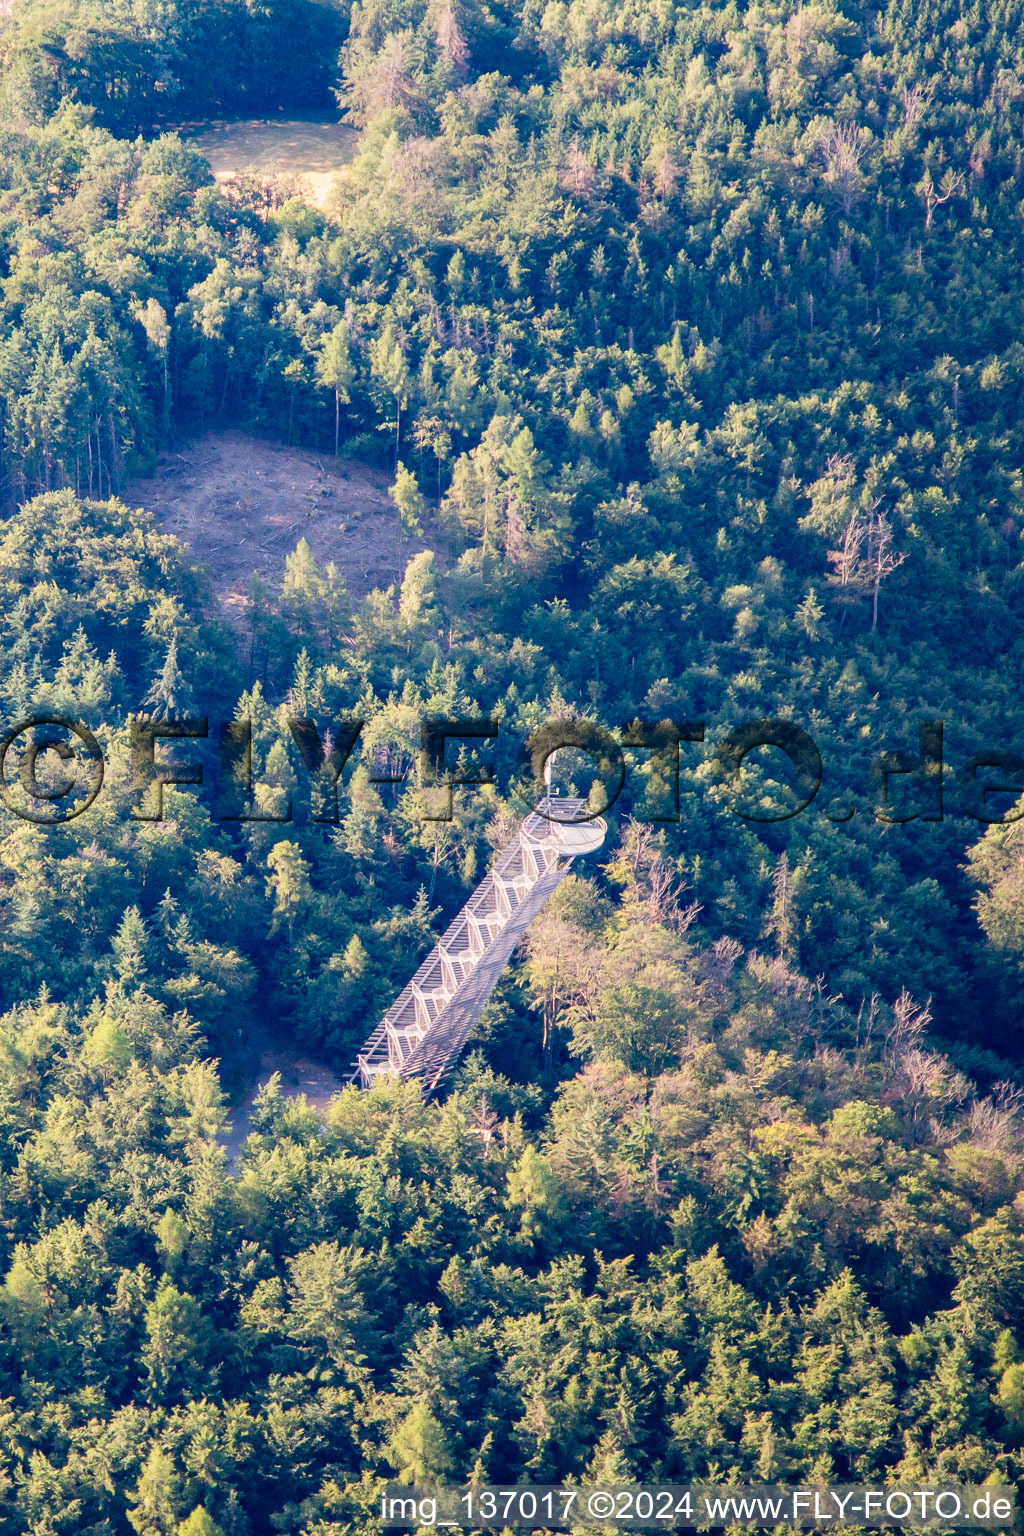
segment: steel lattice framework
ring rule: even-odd
[[[425,1094],[435,1090],[456,1062],[518,941],[578,857],[600,848],[608,828],[603,818],[573,821],[585,809],[583,800],[566,798],[545,803],[545,815],[535,811],[525,818],[488,873],[360,1050],[350,1080],[367,1089],[382,1074],[422,1080]],[[559,820],[548,814],[557,807]]]

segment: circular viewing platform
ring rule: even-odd
[[[603,843],[607,834],[607,822],[601,817],[583,821],[562,820],[547,816],[538,810],[530,819],[529,827],[524,826],[523,833],[536,846],[556,850],[562,857],[571,858],[595,852]]]

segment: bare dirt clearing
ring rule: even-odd
[[[216,180],[224,183],[243,173],[300,176],[308,184],[311,202],[322,207],[326,202],[338,172],[355,156],[358,131],[336,121],[277,120],[265,119],[210,124],[189,134],[190,139],[209,161]]]
[[[398,570],[398,513],[387,492],[390,476],[369,466],[230,432],[206,435],[181,451],[162,454],[155,476],[130,480],[124,499],[152,511],[163,531],[179,538],[197,559],[207,564],[226,619],[238,628],[243,622],[250,576],[255,570],[274,591],[279,590],[287,557],[305,537],[321,570],[332,560],[344,574],[350,591],[356,599],[396,581]],[[421,548],[439,546],[427,529],[427,540],[402,541],[403,563]]]

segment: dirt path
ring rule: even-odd
[[[189,133],[190,139],[209,161],[216,180],[223,183],[242,173],[300,176],[309,187],[310,201],[321,208],[326,204],[339,171],[355,157],[358,131],[335,120],[260,119],[211,123]]]
[[[365,465],[230,432],[206,435],[182,451],[162,455],[155,476],[133,479],[126,488],[125,500],[153,511],[163,531],[175,534],[209,569],[226,619],[237,628],[243,623],[249,579],[255,570],[275,592],[280,588],[286,558],[304,536],[322,570],[332,560],[343,572],[350,591],[356,599],[396,581],[398,572],[397,512],[387,492],[390,476]],[[427,539],[403,542],[403,563],[424,546],[438,549],[437,529],[427,529]]]
[[[312,1109],[322,1114],[333,1096],[345,1085],[330,1069],[301,1055],[268,1049],[261,1053],[258,1075],[247,1090],[243,1099],[233,1108],[230,1120],[221,1141],[227,1154],[228,1168],[233,1175],[237,1173],[243,1145],[250,1131],[252,1108],[258,1094],[276,1071],[281,1077],[281,1092],[283,1097],[302,1097]]]

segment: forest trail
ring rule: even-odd
[[[276,1072],[280,1074],[280,1090],[283,1097],[293,1098],[302,1097],[312,1109],[322,1114],[333,1096],[344,1088],[344,1083],[327,1067],[310,1059],[301,1053],[267,1049],[260,1053],[258,1072],[239,1100],[232,1106],[228,1122],[220,1139],[227,1155],[228,1170],[234,1175],[237,1171],[243,1145],[250,1132],[253,1106],[257,1095]]]
[[[343,573],[351,595],[359,599],[376,587],[385,588],[399,577],[397,512],[387,490],[389,475],[366,465],[250,437],[240,432],[209,433],[182,450],[162,453],[155,475],[130,480],[123,499],[153,512],[163,532],[177,536],[197,559],[207,564],[225,619],[237,629],[243,624],[250,576],[256,571],[275,592],[280,589],[286,558],[305,537],[321,570],[332,560]],[[436,550],[438,542],[428,531],[427,541],[403,539],[402,562],[429,545]]]
[[[335,120],[297,120],[256,119],[252,120],[214,122],[188,133],[189,138],[209,161],[216,180],[223,184],[242,174],[299,176],[308,185],[310,202],[321,208],[326,205],[339,171],[354,158],[359,132]]]

